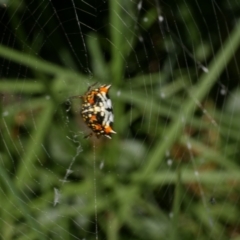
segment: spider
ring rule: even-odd
[[[112,128],[114,118],[111,99],[109,97],[108,92],[111,86],[112,85],[102,85],[98,88],[92,89],[96,83],[89,87],[87,91],[84,95],[80,96],[76,96],[72,98],[81,98],[82,100],[81,115],[84,121],[87,125],[93,132],[86,136],[86,138],[91,136],[94,133],[98,139],[101,135],[111,139],[111,133],[117,134]]]

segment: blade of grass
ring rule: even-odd
[[[226,172],[226,171],[203,171],[199,173],[198,177],[196,177],[196,173],[192,170],[182,168],[181,175],[181,181],[183,184],[188,183],[186,184],[193,183],[200,183],[198,182],[208,185],[206,186],[216,185],[216,183],[223,186],[225,183],[227,187],[228,185],[229,187],[229,183],[233,183],[237,186],[239,186],[240,181],[240,177],[239,170]],[[155,174],[150,178],[146,175],[142,177],[143,176],[137,176],[139,177],[134,176],[132,180],[139,182],[145,182],[151,185],[157,185],[157,186],[165,184],[172,184],[177,183],[178,180],[177,173],[172,171],[160,171]],[[230,191],[228,187],[226,191]]]
[[[108,215],[109,223],[107,225],[107,239],[110,240],[117,240],[118,238],[119,222],[117,217],[115,213],[114,212],[110,212],[108,213],[109,217]]]
[[[143,177],[150,174],[156,170],[158,166],[164,158],[165,152],[170,149],[172,145],[179,137],[181,133],[185,123],[182,122],[182,119],[188,119],[193,113],[196,107],[196,100],[201,101],[206,95],[217,80],[219,76],[226,66],[226,65],[234,55],[235,52],[239,46],[240,42],[240,33],[239,22],[238,22],[232,32],[228,39],[223,46],[209,66],[209,72],[203,75],[199,80],[197,85],[193,88],[191,92],[191,96],[194,96],[195,101],[190,97],[184,104],[178,115],[166,131],[167,137],[166,135],[165,140],[161,139],[156,143],[155,147],[150,155],[149,159],[143,167],[141,172],[137,174]]]
[[[0,91],[3,92],[9,92],[14,93],[18,92],[27,93],[33,94],[31,93],[41,93],[45,91],[45,87],[44,84],[36,79],[26,79],[28,80],[23,79],[23,81],[19,81],[19,79],[1,79],[0,86]]]
[[[111,74],[113,78],[116,85],[119,85],[120,82],[124,73],[123,70],[124,56],[122,56],[121,51],[124,47],[123,46],[124,39],[123,28],[123,23],[121,17],[122,16],[121,11],[121,5],[117,2],[119,1],[111,0],[109,3],[109,8],[111,9],[110,14],[110,23],[111,47]]]
[[[16,188],[16,186],[5,171],[1,166],[0,171],[0,178],[1,178],[3,183],[5,184],[7,189],[9,189],[10,196],[12,200],[13,201],[9,200],[9,203],[14,202],[18,206],[22,213],[22,215],[25,219],[26,217],[27,222],[31,227],[35,234],[35,238],[40,239],[46,239],[39,225],[39,224],[35,218],[31,216],[31,213],[29,212],[29,208],[25,205],[20,193]],[[36,235],[37,232],[37,237]]]
[[[103,54],[101,50],[101,48],[99,40],[97,35],[92,33],[90,36],[88,36],[87,40],[89,51],[91,55],[92,59],[92,66],[94,73],[94,75],[101,80],[104,80],[109,79],[109,70],[105,62]]]
[[[48,62],[44,60],[40,60],[40,59],[31,55],[20,52],[7,47],[2,45],[0,45],[0,56],[2,57],[18,63],[24,65],[33,69],[34,70],[41,71],[45,73],[56,75],[61,75],[61,77],[67,77],[72,78],[81,77],[81,75],[76,73],[72,71],[56,65],[52,63]]]
[[[177,181],[176,183],[174,196],[173,209],[172,227],[170,234],[171,235],[171,239],[174,240],[178,239],[178,229],[179,223],[178,225],[179,219],[179,214],[181,203],[181,168],[178,168],[177,171]]]
[[[234,170],[239,169],[239,166],[235,163],[231,161],[232,160],[227,158],[222,154],[220,153],[216,150],[210,148],[202,143],[195,140],[184,135],[180,138],[180,142],[186,146],[190,143],[193,150],[194,148],[202,157],[207,159],[220,165],[220,166],[230,170]]]
[[[109,8],[111,9],[109,18],[110,26],[109,31],[110,29],[110,37],[111,37],[109,41],[111,45],[111,55],[110,70],[112,82],[115,86],[120,86],[122,78],[124,73],[123,69],[124,63],[124,49],[123,45],[124,45],[123,23],[121,17],[122,16],[121,11],[121,5],[117,2],[119,1],[111,0],[109,2]],[[115,119],[120,119],[123,114],[123,107],[120,102],[116,102],[114,109]],[[118,151],[118,143],[119,135],[118,133],[114,139],[113,137],[113,146],[110,150],[110,155],[114,156],[114,154],[119,154],[115,151]],[[115,124],[116,129],[118,129],[117,133],[123,132],[124,125],[117,121]],[[111,161],[106,163],[112,165],[115,164]]]
[[[33,174],[35,170],[34,164],[37,159],[39,154],[42,149],[42,145],[44,138],[46,135],[51,123],[52,116],[54,112],[54,105],[53,103],[49,101],[48,104],[44,105],[44,108],[41,117],[39,117],[37,122],[36,123],[37,128],[33,130],[32,136],[29,138],[25,153],[21,161],[18,171],[16,175],[16,185],[17,185],[19,189],[23,188],[26,183],[26,186],[28,182],[31,181],[31,174]]]

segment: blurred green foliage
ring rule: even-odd
[[[157,239],[187,240],[192,239],[240,239],[240,214],[239,195],[240,191],[239,138],[240,127],[239,114],[239,69],[236,63],[239,57],[240,31],[239,24],[236,20],[240,10],[240,6],[230,1],[219,1],[217,6],[206,1],[200,6],[192,1],[171,1],[164,3],[141,1],[137,3],[130,1],[87,2],[74,0],[67,3],[52,1],[35,1],[31,2],[5,1],[0,10],[1,16],[0,50],[1,66],[0,90],[2,97],[0,129],[1,133],[0,156],[0,194],[1,198],[0,225],[1,239]],[[117,133],[112,140],[90,138],[85,140],[83,136],[89,132],[79,114],[80,102],[69,97],[83,94],[93,82],[113,84],[109,95],[113,101],[115,118],[114,127]]]

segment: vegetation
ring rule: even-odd
[[[163,3],[145,1],[141,2],[111,0],[107,2],[81,1],[74,0],[67,3],[44,1],[23,2],[5,1],[1,7],[0,56],[1,74],[0,89],[2,102],[0,128],[1,135],[0,154],[1,163],[0,172],[1,205],[0,212],[0,239],[106,239],[110,240],[131,239],[170,239],[175,240],[205,239],[240,240],[240,207],[239,203],[240,183],[239,145],[240,133],[239,82],[239,71],[237,60],[239,56],[240,34],[239,22],[235,21],[240,9],[238,3],[219,1],[217,6],[205,0],[200,7],[191,0]],[[69,97],[84,94],[89,86],[95,82],[112,84],[110,94],[114,107],[114,130],[118,133],[111,139],[84,138],[90,131],[83,122],[80,115],[80,100]]]

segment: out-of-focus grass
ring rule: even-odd
[[[238,133],[240,125],[233,115],[222,114],[215,109],[214,113],[209,112],[216,124],[194,113],[199,104],[207,95],[226,65],[234,56],[240,42],[240,31],[238,22],[210,65],[207,73],[203,74],[196,83],[190,82],[191,72],[177,71],[175,81],[169,83],[167,72],[148,74],[140,72],[133,78],[129,76],[124,80],[127,55],[135,51],[136,37],[130,29],[134,22],[131,16],[124,14],[124,23],[119,17],[125,13],[120,5],[114,0],[110,2],[110,43],[111,62],[106,62],[100,46],[100,36],[92,33],[87,39],[87,47],[92,60],[92,77],[38,58],[29,53],[20,52],[0,45],[0,57],[27,67],[34,74],[35,78],[3,79],[0,83],[0,90],[13,102],[2,106],[1,143],[1,218],[0,228],[3,239],[14,239],[17,235],[22,239],[71,239],[78,238],[95,239],[95,228],[97,223],[100,239],[222,239],[229,239],[229,231],[226,226],[239,226],[238,186],[240,179],[237,147],[239,143]],[[115,122],[114,128],[118,132],[111,141],[84,140],[79,115],[80,104],[75,100],[69,119],[62,104],[71,93],[75,95],[84,93],[89,85],[97,81],[113,84],[110,94],[114,104]],[[62,182],[68,168],[75,155],[76,157],[68,182]],[[53,206],[54,196],[54,188],[59,189],[60,197],[58,206]],[[134,5],[130,0],[124,8],[134,12]],[[70,58],[69,63],[74,62],[66,52],[61,52],[62,59]],[[169,157],[171,167],[162,161]],[[216,201],[216,205],[209,203],[212,196]],[[96,224],[95,212],[97,208],[98,220]],[[26,39],[22,31],[20,40]],[[98,168],[93,171],[94,160]]]

